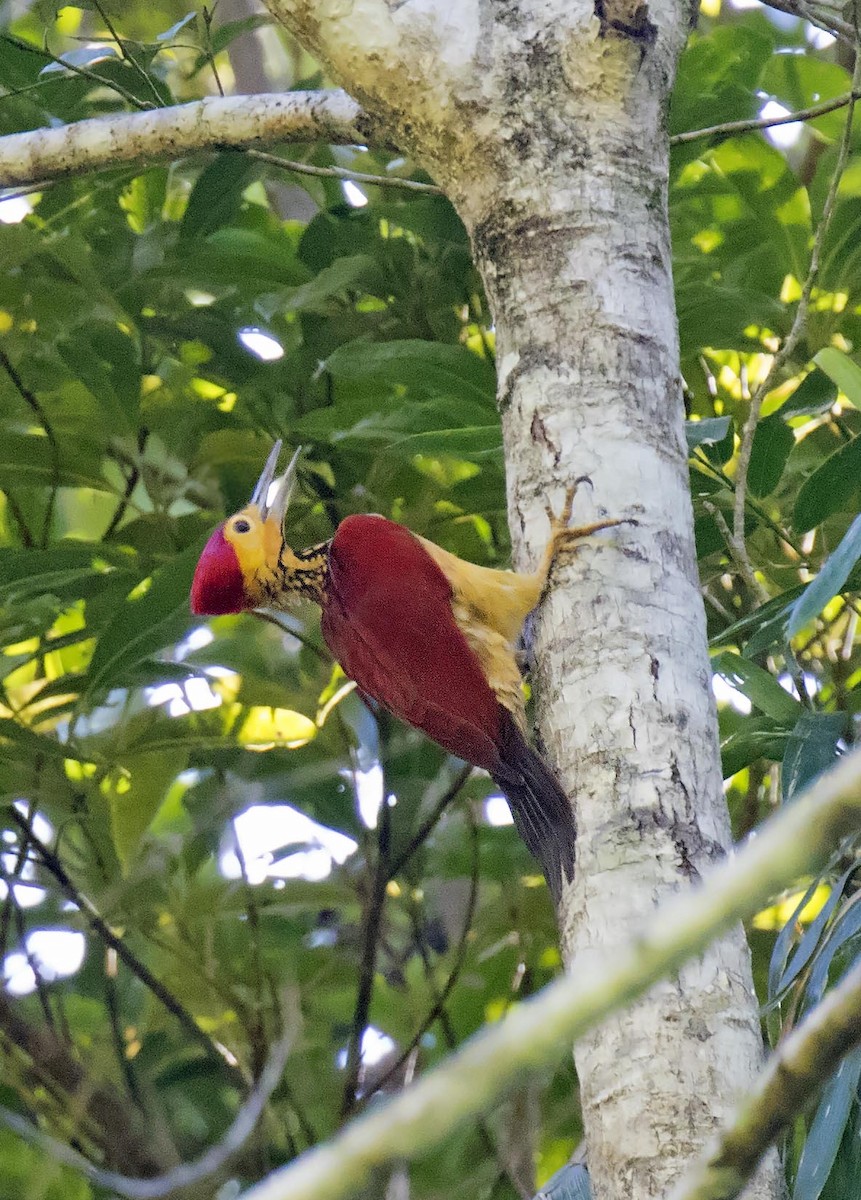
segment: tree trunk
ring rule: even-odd
[[[560,506],[565,483],[585,475],[575,510],[575,524],[607,514],[636,520],[584,545],[572,562],[556,566],[552,587],[533,624],[539,736],[575,804],[579,831],[577,874],[559,913],[566,963],[581,952],[613,951],[663,894],[689,881],[729,847],[688,487],[667,213],[666,105],[691,14],[677,1],[596,0],[594,7],[560,0],[436,0],[387,7],[384,0],[267,0],[270,7],[431,172],[453,201],[468,228],[495,317],[499,384],[516,566],[533,566],[548,538],[547,502]],[[747,946],[739,929],[633,1008],[610,1020],[576,1048],[595,1200],[645,1200],[663,1195],[726,1116],[760,1063],[762,1047]],[[748,1195],[767,1200],[781,1194],[776,1161],[771,1159]]]

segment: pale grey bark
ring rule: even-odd
[[[549,533],[545,507],[574,476],[588,475],[575,517],[624,516],[638,521],[583,548],[575,561],[556,569],[553,587],[534,623],[539,734],[576,807],[580,835],[577,876],[560,914],[565,956],[621,945],[633,920],[729,848],[688,487],[666,204],[668,95],[692,14],[681,0],[507,1],[410,0],[394,6],[379,0],[266,0],[271,11],[317,52],[344,85],[414,153],[453,199],[469,231],[494,313],[511,520],[517,566],[534,565]],[[663,1194],[724,1120],[761,1063],[762,1047],[747,947],[737,929],[631,1010],[612,1018],[577,1047],[591,1177],[597,1200],[646,1200]],[[764,1200],[780,1193],[773,1161],[750,1193]]]
[[[347,144],[366,141],[372,134],[372,126],[353,99],[339,91],[216,97],[164,109],[92,119],[65,126],[39,129],[0,137],[0,187],[31,184],[117,165],[176,157],[202,150],[229,147],[242,148],[287,141],[308,141],[321,138],[330,142]]]

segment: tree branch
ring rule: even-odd
[[[767,1149],[809,1104],[844,1057],[861,1042],[861,968],[860,964],[845,976],[839,985],[822,1000],[807,1018],[778,1046],[752,1092],[739,1109],[731,1125],[719,1134],[700,1162],[672,1194],[670,1200],[734,1200],[739,1196]]]
[[[803,0],[763,0],[765,5],[809,22],[815,26],[853,45],[855,44],[855,30],[851,23],[841,18],[832,10],[826,9],[824,5],[808,4]]]
[[[364,914],[362,951],[357,992],[345,1066],[345,1079],[340,1114],[343,1119],[349,1116],[356,1103],[362,1060],[362,1042],[368,1026],[384,907],[390,875],[388,865],[391,825],[391,811],[385,794],[378,815],[377,840],[377,858]]]
[[[220,1141],[194,1162],[180,1165],[155,1178],[139,1179],[96,1167],[75,1150],[40,1130],[18,1114],[0,1105],[0,1122],[57,1161],[79,1171],[93,1183],[130,1200],[158,1200],[162,1197],[172,1197],[218,1175],[243,1147],[255,1129],[266,1105],[280,1082],[294,1039],[292,1027],[273,1047],[257,1085],[240,1109],[233,1123]]]
[[[669,140],[671,145],[685,144],[698,139],[715,136],[726,136],[812,120],[847,106],[851,101],[861,98],[861,93],[854,91],[821,103],[780,116],[755,118],[728,122],[672,135]]]
[[[715,936],[756,911],[802,875],[813,873],[826,864],[838,843],[861,830],[861,751],[855,751],[813,785],[803,797],[771,819],[742,851],[716,869],[701,888],[687,890],[659,907],[639,934],[604,958],[591,953],[574,959],[568,974],[510,1012],[502,1021],[473,1038],[444,1065],[426,1074],[396,1097],[350,1123],[340,1136],[304,1155],[296,1164],[278,1170],[244,1194],[243,1200],[334,1200],[356,1191],[376,1168],[399,1159],[410,1160],[442,1141],[462,1120],[489,1107],[507,1089],[523,1081],[523,1075],[557,1062],[560,1045],[579,1037],[703,949]]]
[[[0,1028],[14,1046],[28,1057],[39,1071],[66,1097],[69,1111],[74,1112],[78,1106],[98,1132],[98,1141],[110,1163],[122,1165],[144,1176],[157,1175],[171,1164],[162,1157],[163,1147],[155,1145],[151,1129],[134,1108],[123,1103],[122,1096],[108,1083],[98,1083],[90,1078],[64,1041],[46,1026],[37,1026],[24,1019],[6,997],[0,992]]]
[[[152,973],[123,940],[113,932],[89,899],[77,888],[57,855],[37,837],[25,816],[13,807],[8,810],[10,817],[26,835],[44,864],[57,881],[65,894],[84,914],[92,929],[117,955],[177,1020],[189,1037],[203,1050],[207,1057],[214,1060],[227,1072],[237,1088],[243,1093],[247,1091],[247,1082],[241,1070],[226,1057],[183,1005]]]
[[[336,166],[322,167],[307,163],[284,159],[277,155],[255,150],[247,150],[248,156],[262,162],[268,163],[286,171],[315,177],[334,178],[378,186],[400,189],[434,195],[444,195],[443,189],[435,185],[396,176],[384,176],[341,168]]]
[[[46,128],[0,137],[0,187],[34,184],[129,163],[172,159],[197,151],[229,148],[242,149],[261,144],[323,140],[333,144],[361,144],[379,138],[369,118],[346,93],[336,90],[205,99],[160,110],[90,119],[55,128]]]

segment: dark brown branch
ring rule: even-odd
[[[129,1200],[158,1200],[162,1197],[173,1197],[219,1175],[243,1147],[254,1131],[265,1108],[279,1084],[294,1038],[292,1028],[274,1046],[258,1084],[240,1109],[233,1123],[219,1142],[194,1162],[180,1165],[154,1178],[136,1179],[127,1175],[100,1169],[64,1143],[46,1134],[18,1114],[0,1106],[0,1122],[58,1162],[77,1170],[96,1185]]]
[[[38,398],[33,391],[26,387],[22,378],[4,350],[0,346],[0,362],[21,397],[30,408],[43,428],[51,449],[53,479],[43,524],[43,528],[40,544],[42,548],[47,547],[59,483],[59,447],[53,428]]]
[[[89,899],[79,891],[57,856],[35,834],[24,816],[14,808],[10,808],[10,817],[26,834],[46,867],[55,878],[66,895],[84,914],[92,929],[118,956],[175,1018],[191,1039],[229,1075],[234,1085],[244,1094],[247,1090],[247,1082],[241,1070],[227,1059],[178,999],[159,981],[123,940],[111,930]]]
[[[385,794],[378,816],[377,856],[371,889],[365,909],[362,953],[354,1014],[348,1046],[341,1114],[342,1119],[350,1115],[356,1103],[361,1067],[362,1041],[367,1028],[375,974],[380,933],[388,883],[391,877],[388,861],[391,819],[391,812]]]
[[[79,1103],[82,1111],[97,1129],[100,1143],[110,1163],[135,1171],[143,1177],[158,1175],[171,1165],[158,1153],[153,1141],[151,1127],[139,1120],[137,1112],[124,1103],[112,1085],[93,1081],[72,1054],[68,1046],[47,1026],[35,1026],[22,1017],[4,994],[0,992],[0,1028],[10,1041],[36,1065],[70,1101]]]
[[[403,869],[407,863],[428,838],[446,810],[466,783],[474,768],[467,763],[460,771],[447,789],[437,802],[432,811],[416,832],[406,847],[389,866],[388,880],[394,879]]]

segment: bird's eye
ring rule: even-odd
[[[249,522],[244,519],[239,519],[234,522],[233,527],[234,531],[240,533],[244,533],[249,531],[251,527]]]

